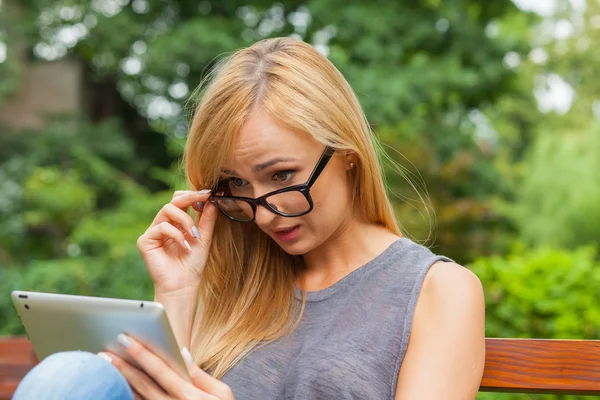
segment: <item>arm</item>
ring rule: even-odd
[[[454,400],[475,399],[481,382],[485,358],[485,333],[484,329],[485,309],[483,291],[480,281],[471,271],[455,263],[438,262],[431,267],[426,277],[416,306],[412,329],[406,354],[399,375],[395,400],[430,400],[439,399]]]
[[[178,290],[174,292],[161,293],[155,292],[154,301],[162,304],[166,311],[170,324],[180,348],[184,346],[190,349],[191,333],[192,326],[196,305],[197,305],[198,287],[190,286]]]
[[[211,190],[196,191],[176,191],[171,201],[162,207],[148,229],[138,238],[137,245],[154,285],[155,291],[154,301],[161,303],[164,307],[179,345],[189,347],[193,319],[196,307],[201,275],[207,261],[217,214],[216,206],[207,201]],[[206,203],[197,224],[186,211],[191,207],[200,213],[199,203]]]

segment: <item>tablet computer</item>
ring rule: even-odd
[[[22,291],[13,291],[11,296],[15,307],[34,349],[36,355],[40,361],[51,354],[58,352],[80,350],[94,353],[109,350],[122,357],[133,365],[138,366],[119,345],[116,337],[121,333],[128,334],[149,348],[185,379],[190,381],[186,366],[162,305],[155,302],[59,294]]]

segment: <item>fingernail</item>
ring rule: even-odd
[[[191,250],[192,249],[188,241],[186,240],[184,240],[184,245],[189,249],[187,250]]]
[[[198,191],[198,194],[207,194],[211,192],[211,189],[205,189]]]
[[[108,362],[112,364],[112,358],[107,354],[103,352],[100,352],[96,355]]]
[[[125,348],[129,348],[132,344],[131,340],[124,334],[119,334],[117,337],[118,342]]]
[[[204,205],[206,203],[201,202],[197,202],[197,204],[199,211],[203,211]]]
[[[199,239],[201,236],[201,235],[197,227],[195,226],[192,227],[192,232],[194,236],[195,237]]]
[[[183,357],[186,362],[192,364],[194,363],[192,355],[186,347],[183,347],[181,353]]]

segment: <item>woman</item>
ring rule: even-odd
[[[99,391],[131,399],[127,382],[136,396],[148,399],[422,399],[475,399],[484,364],[484,302],[480,281],[468,270],[402,236],[386,193],[369,126],[353,92],[337,68],[305,42],[289,38],[266,39],[239,51],[214,70],[211,82],[205,87],[190,130],[185,153],[186,172],[193,191],[177,191],[170,203],[162,208],[147,231],[138,239],[138,246],[155,285],[155,299],[165,307],[194,381],[188,384],[147,349],[131,338],[121,335],[119,341],[143,368],[136,369],[114,354],[101,353],[101,357],[89,356],[86,360],[98,376],[110,376],[92,389],[98,398],[112,398]],[[66,368],[73,365],[71,352],[50,357],[35,368],[43,371],[45,363]],[[33,370],[18,390],[24,394],[44,375]],[[78,374],[62,393],[89,381],[90,372]],[[191,206],[200,214],[197,223],[186,213]]]

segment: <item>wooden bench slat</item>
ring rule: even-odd
[[[0,364],[16,363],[29,364],[35,359],[32,346],[29,340],[24,337],[18,337],[14,338],[10,337],[0,337]]]
[[[12,382],[4,383],[0,382],[0,399],[3,400],[10,400],[15,391],[17,387],[19,382],[18,381],[14,381]]]
[[[26,373],[36,365],[37,361],[31,344],[26,337],[0,337],[0,400],[7,400],[11,398],[19,383]]]
[[[488,338],[486,342],[486,363],[480,391],[496,392],[573,394],[592,395],[600,395],[600,341],[582,340],[509,339],[494,339]]]

